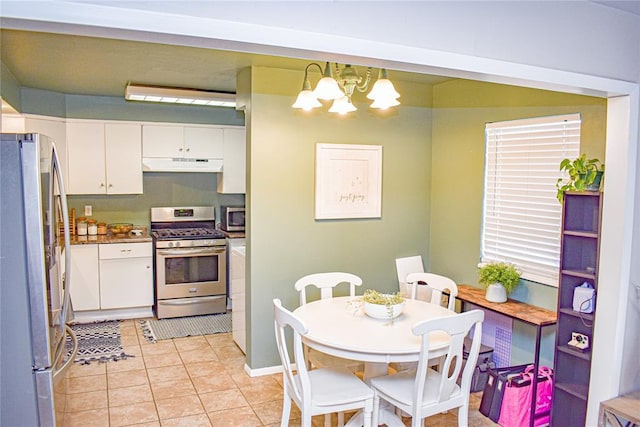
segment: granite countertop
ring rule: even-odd
[[[245,238],[245,232],[243,231],[236,232],[232,231],[219,230],[222,231],[224,233],[226,237],[231,239],[240,238]]]
[[[148,233],[144,233],[139,236],[133,234],[123,235],[113,235],[109,234],[105,235],[93,235],[81,236],[75,235],[71,237],[70,245],[87,244],[102,244],[125,243],[135,243],[152,242],[152,237]]]

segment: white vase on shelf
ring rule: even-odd
[[[487,301],[498,303],[503,303],[507,301],[507,293],[505,287],[500,283],[494,283],[487,286],[486,293],[485,297]]]

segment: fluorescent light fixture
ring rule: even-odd
[[[165,87],[141,85],[128,83],[125,92],[125,99],[132,101],[138,101],[157,102],[187,105],[210,106],[236,108],[236,97],[235,93],[216,92],[196,89]]]

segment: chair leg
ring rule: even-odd
[[[291,400],[286,393],[284,395],[282,411],[281,423],[281,427],[288,427],[290,415],[291,404]]]
[[[371,427],[372,425],[372,414],[369,412],[366,411],[362,414],[364,415],[363,420],[363,427]]]
[[[374,426],[378,426],[379,422],[379,413],[380,399],[376,392],[374,392],[373,406],[372,415],[372,423],[370,423]]]
[[[338,425],[339,427],[343,427],[344,425],[344,412],[338,412],[337,416],[338,418]]]
[[[331,414],[329,413],[324,415],[324,426],[327,427],[331,427]]]
[[[467,403],[462,405],[458,409],[458,426],[461,427],[467,427],[468,425],[468,420],[469,404],[467,400]]]

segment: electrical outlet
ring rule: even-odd
[[[92,216],[92,206],[90,205],[85,205],[84,208],[84,212],[85,216]]]

